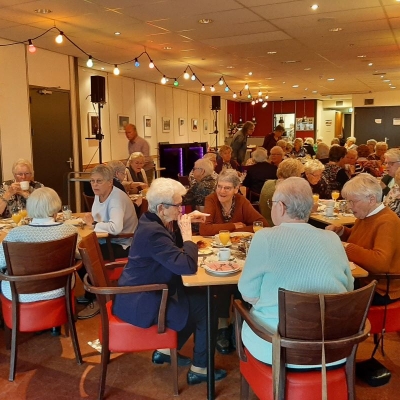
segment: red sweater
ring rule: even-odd
[[[400,273],[400,248],[399,244],[400,232],[400,220],[394,212],[387,208],[385,208],[376,214],[361,220],[357,219],[353,227],[345,229],[341,239],[350,243],[345,249],[349,259],[362,267],[372,273]],[[391,281],[389,295],[391,299],[395,299],[400,298],[400,280]],[[386,290],[386,280],[378,282],[376,291],[380,294],[385,296]]]
[[[254,209],[250,202],[242,195],[238,194],[235,194],[235,209],[231,221],[225,224],[222,214],[221,206],[216,193],[212,193],[205,198],[205,202],[204,213],[208,213],[211,215],[206,218],[206,222],[204,224],[200,224],[200,235],[205,236],[209,236],[217,234],[221,230],[228,230],[232,232],[236,231],[245,232],[253,232],[253,221],[262,221],[265,228],[268,227],[268,223],[264,217]],[[247,226],[236,230],[234,223],[238,222],[242,222]]]

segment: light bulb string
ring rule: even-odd
[[[233,92],[233,90],[227,82],[223,75],[214,83],[210,85],[206,85],[199,77],[194,71],[192,67],[188,64],[184,70],[184,72],[176,77],[169,76],[159,69],[147,51],[147,50],[142,51],[139,55],[129,60],[117,63],[113,62],[109,62],[98,58],[89,53],[82,48],[68,36],[65,32],[60,30],[57,26],[53,26],[42,33],[41,34],[26,40],[21,41],[17,41],[9,40],[13,43],[1,44],[0,43],[0,47],[6,47],[21,44],[29,44],[45,35],[49,32],[55,30],[60,34],[77,49],[84,54],[89,58],[94,61],[109,65],[117,65],[119,66],[127,64],[138,61],[143,55],[147,56],[148,60],[153,63],[154,69],[158,72],[164,77],[169,80],[177,81],[185,73],[190,70],[192,74],[196,77],[196,81],[203,87],[207,86],[215,88],[222,79],[224,85],[226,90],[226,88]],[[234,92],[235,94],[240,93],[236,96],[242,96],[242,92],[248,90],[248,96],[251,100],[253,97],[251,93],[249,85],[246,83],[242,89]]]

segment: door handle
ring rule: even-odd
[[[69,163],[69,166],[71,170],[73,167],[73,162],[74,162],[72,158],[70,156],[69,160],[65,161],[68,163]]]

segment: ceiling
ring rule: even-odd
[[[25,41],[39,36],[54,25],[86,53],[109,64],[95,60],[93,69],[103,70],[112,73],[114,64],[118,64],[121,75],[151,82],[159,83],[163,75],[172,78],[178,77],[179,88],[202,93],[200,81],[185,80],[182,75],[188,64],[206,88],[205,93],[210,93],[210,86],[214,84],[216,91],[212,94],[231,99],[234,91],[238,94],[237,100],[247,100],[248,91],[244,89],[246,81],[254,98],[260,90],[272,100],[285,99],[343,99],[355,94],[400,90],[400,2],[395,0],[142,0],[0,0],[0,38],[16,41]],[[39,52],[41,48],[78,57],[80,65],[86,67],[87,56],[65,39],[62,44],[55,44],[56,29],[33,41]],[[148,67],[149,60],[144,54],[139,58],[140,66],[136,68],[133,62],[121,64],[140,55],[145,49],[161,73]],[[222,75],[230,89],[228,93],[217,83]],[[52,13],[38,14],[36,9],[50,9]],[[200,24],[199,19],[212,19],[212,23]],[[316,12],[311,9],[313,3],[320,5]],[[173,85],[174,79],[170,79],[167,85]]]

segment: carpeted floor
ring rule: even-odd
[[[76,364],[70,339],[65,337],[52,337],[49,332],[41,335],[21,335],[16,378],[14,382],[8,382],[9,352],[5,349],[3,336],[0,331],[0,400],[50,400],[97,399],[100,355],[88,342],[94,342],[98,337],[98,329],[99,315],[91,319],[77,322],[77,328],[84,364],[80,366]],[[113,355],[108,368],[106,391],[106,399],[114,400],[131,399],[140,400],[171,399],[173,396],[170,367],[166,365],[160,366],[151,364],[151,352]],[[379,400],[400,398],[399,392],[400,382],[400,335],[393,333],[387,335],[385,348],[388,355],[383,359],[380,353],[377,357],[392,371],[392,379],[388,385],[377,388],[372,388],[362,382],[356,381],[356,400]],[[237,355],[234,353],[227,356],[216,355],[216,366],[228,370],[228,377],[216,384],[217,399],[239,399],[240,381]],[[179,368],[180,400],[206,399],[206,384],[188,386],[186,382],[187,368]],[[371,337],[359,347],[358,359],[368,358],[373,346]],[[190,356],[192,343],[187,343],[181,354]]]

